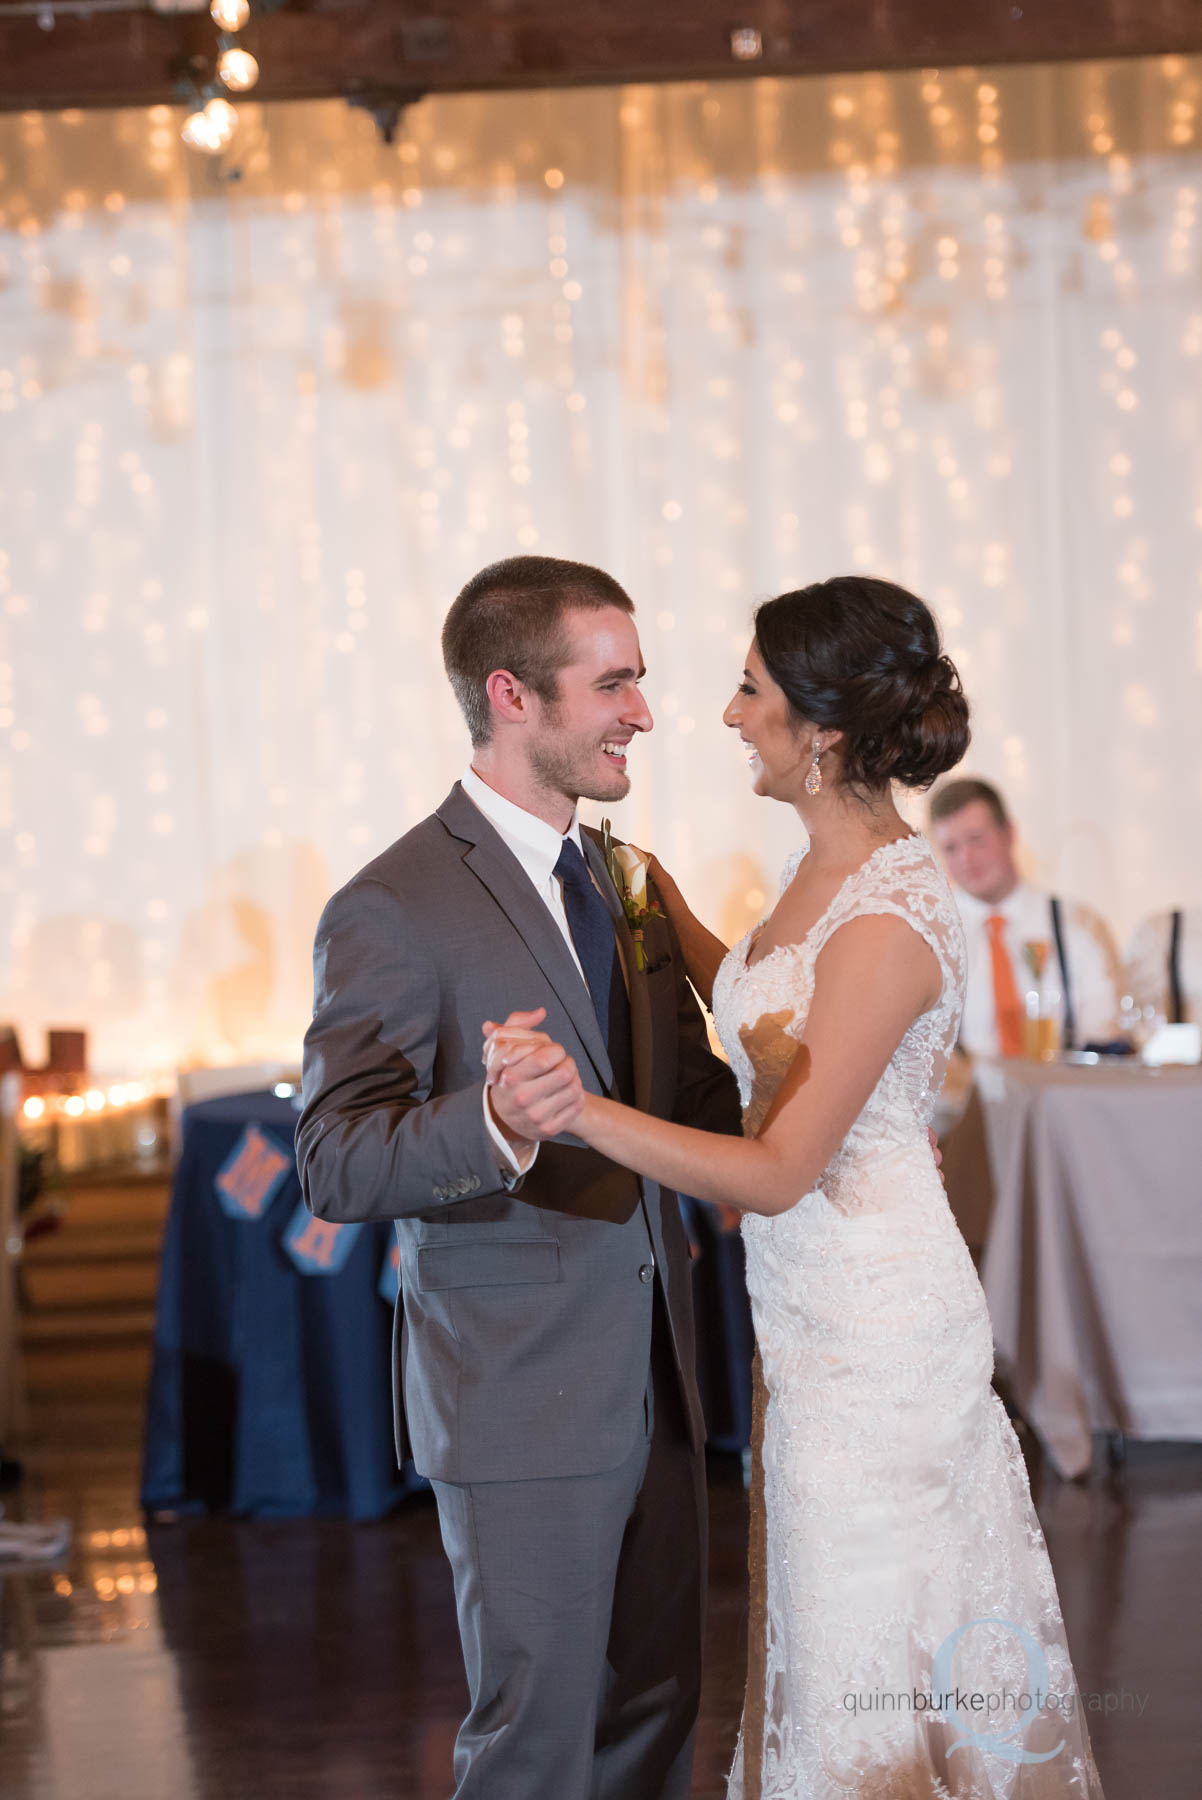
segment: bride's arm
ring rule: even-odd
[[[702,1199],[768,1215],[783,1213],[811,1191],[863,1109],[911,1023],[937,999],[942,979],[933,953],[904,920],[884,915],[855,918],[835,932],[816,960],[814,992],[803,1040],[756,1139],[733,1139],[673,1124],[585,1093],[577,1117],[563,1128],[605,1155],[662,1184]]]
[[[689,979],[706,1007],[712,1009],[712,995],[714,980],[728,947],[695,917],[675,883],[655,857],[651,857],[648,879],[659,897],[679,940]]]

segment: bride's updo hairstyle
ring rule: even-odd
[[[956,669],[942,652],[935,618],[923,602],[903,588],[885,580],[855,575],[835,577],[762,603],[754,616],[756,646],[767,671],[786,696],[799,722],[843,733],[841,779],[850,787],[875,794],[894,781],[922,790],[961,761],[970,740],[969,710]]]

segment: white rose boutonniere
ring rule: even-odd
[[[647,906],[647,881],[650,858],[634,846],[624,844],[613,846],[613,857],[624,878],[625,890],[638,909],[645,910]]]
[[[631,845],[616,845],[612,842],[609,819],[602,820],[603,845],[607,866],[625,912],[635,946],[636,969],[642,973],[646,968],[644,941],[645,928],[652,919],[664,917],[662,909],[657,901],[648,902],[647,880],[651,857]]]

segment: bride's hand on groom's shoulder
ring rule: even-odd
[[[654,889],[669,910],[671,909],[670,903],[679,904],[681,897],[677,884],[654,853],[643,851],[639,853],[646,859],[646,877],[648,887]]]
[[[644,859],[645,873],[645,892],[652,909],[665,914],[682,941],[690,935],[690,928],[695,929],[697,923],[677,883],[654,853],[646,851],[636,851]]]
[[[482,1057],[492,1112],[505,1130],[526,1141],[543,1141],[566,1132],[579,1113],[583,1102],[583,1089],[575,1062],[560,1045],[536,1027],[545,1017],[545,1008],[530,1012],[512,1012],[504,1022],[484,1021]]]
[[[635,850],[635,854],[645,859],[647,892],[653,908],[666,914],[679,942],[688,976],[707,1007],[711,1004],[713,981],[729,947],[697,919],[673,878],[653,853]]]
[[[639,908],[646,905],[649,897],[648,890],[653,888],[666,905],[669,895],[674,902],[679,902],[680,896],[675,883],[654,853],[631,843],[614,845],[613,856],[620,870],[627,892]]]

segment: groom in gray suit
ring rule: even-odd
[[[615,802],[627,794],[626,749],[653,721],[637,685],[643,672],[631,601],[612,578],[586,565],[525,556],[486,568],[458,596],[443,627],[444,662],[473,737],[472,764],[441,807],[360,872],[326,906],[315,941],[315,1013],[306,1041],[298,1156],[307,1203],[327,1220],[395,1219],[402,1274],[394,1337],[398,1445],[433,1482],[453,1577],[471,1704],[455,1745],[456,1800],[685,1800],[698,1702],[705,1579],[704,1430],[695,1386],[689,1260],[676,1197],[568,1139],[534,1144],[563,1106],[566,1047],[587,1086],[678,1122],[737,1133],[739,1109],[732,1075],[712,1053],[667,920],[647,926],[642,967],[595,835],[577,825],[577,798]],[[554,1045],[527,1058],[519,1085],[484,1088],[481,1022],[541,1004]]]

